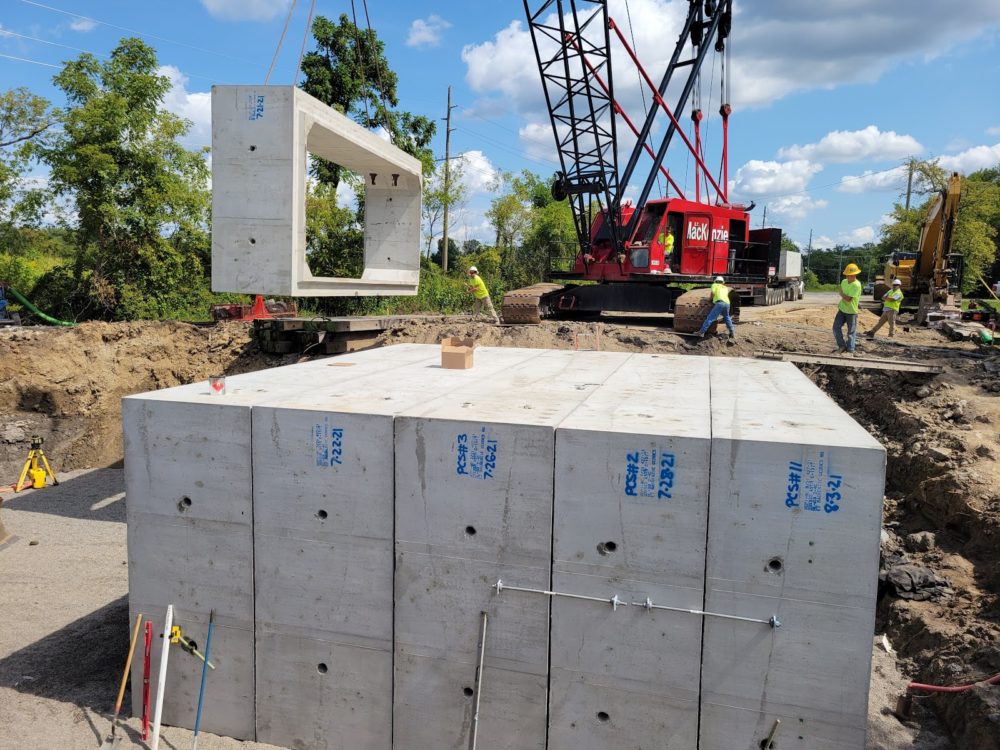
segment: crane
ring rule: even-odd
[[[505,322],[537,323],[545,317],[613,310],[631,312],[675,312],[675,330],[692,331],[700,324],[709,305],[704,293],[686,293],[691,284],[709,284],[715,275],[724,274],[736,298],[769,305],[798,296],[801,262],[782,254],[780,228],[751,229],[749,212],[754,207],[731,202],[728,195],[728,133],[730,113],[726,61],[732,21],[732,0],[691,0],[670,60],[658,84],[646,72],[620,26],[608,15],[607,0],[523,0],[560,164],[552,185],[553,198],[570,202],[579,247],[571,270],[549,272],[550,281],[505,294],[502,310]],[[702,139],[699,74],[711,49],[723,55],[720,115],[722,126],[722,157],[718,176],[707,166]],[[654,102],[640,122],[632,120],[616,98],[611,41],[619,42]],[[674,138],[681,140],[694,162],[694,195],[688,197],[663,163]],[[619,164],[620,129],[625,126],[637,140],[625,160]],[[678,117],[692,99],[693,139],[687,135]],[[674,195],[650,198],[661,176]],[[634,183],[640,187],[635,202],[625,199],[624,192]],[[653,164],[644,174],[638,166],[645,154]],[[663,134],[651,145],[658,121]],[[677,94],[673,105],[667,103],[668,90]]]

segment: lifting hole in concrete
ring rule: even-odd
[[[471,536],[472,536],[476,535],[477,531],[474,526],[469,525],[465,527],[465,531],[466,535]]]
[[[610,718],[608,713],[604,711],[600,711],[596,713],[596,717],[600,722],[604,723],[608,722]]]
[[[777,750],[777,740],[773,739],[769,741],[766,737],[765,739],[761,740],[760,745],[761,750]]]
[[[466,686],[468,687],[464,687],[463,692],[466,697],[471,697],[475,694],[473,688]]]
[[[328,671],[328,666],[324,663],[320,663],[317,665],[317,669],[318,673],[322,674],[326,674]]]
[[[774,573],[781,573],[783,569],[783,560],[779,557],[774,557],[768,561],[767,566],[767,571]]]
[[[249,147],[249,151],[252,152],[253,152],[257,149],[256,145],[250,145]]]
[[[250,239],[249,237],[249,242],[251,245],[255,245],[256,243],[256,239],[252,237]]]
[[[328,516],[328,512],[322,509],[321,509],[316,513],[317,517],[321,520],[326,520]]]
[[[597,550],[600,555],[605,556],[609,554],[613,553],[617,550],[617,546],[616,542],[612,541],[606,541],[608,542],[599,543],[597,546]]]
[[[191,649],[195,651],[199,650],[197,642],[192,639],[188,639],[188,643]]]
[[[190,497],[183,496],[178,503],[178,509],[180,512],[184,512],[189,509],[192,505],[192,501]]]

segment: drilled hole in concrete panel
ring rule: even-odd
[[[470,697],[474,695],[474,691],[473,688],[469,687],[464,687],[463,692],[466,697]]]
[[[603,556],[613,553],[617,550],[617,546],[616,542],[612,541],[608,541],[597,544],[597,549],[598,553]]]
[[[198,646],[197,642],[191,639],[187,639],[190,646],[190,648],[194,650],[198,650]]]
[[[253,152],[257,149],[256,145],[250,145],[249,147],[249,151]]]
[[[596,718],[601,722],[608,722],[610,718],[608,713],[604,711],[600,711],[596,713]]]
[[[768,561],[767,566],[767,571],[774,573],[778,573],[782,572],[783,568],[783,560],[779,557],[774,557]]]
[[[320,520],[324,520],[327,519],[328,515],[327,511],[321,509],[317,512],[317,516]]]
[[[472,536],[476,535],[477,531],[473,526],[470,525],[465,527],[465,533],[470,536]]]
[[[249,237],[249,242],[251,245],[255,245],[256,243],[256,242],[255,238],[251,237],[250,239]]]
[[[326,674],[328,671],[328,666],[324,663],[319,663],[317,666],[317,671],[321,674]]]
[[[189,509],[192,505],[192,501],[190,497],[183,496],[178,503],[178,509],[180,512],[184,512]]]

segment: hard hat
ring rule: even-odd
[[[478,273],[478,269],[474,266],[470,266],[468,269],[468,272],[473,273]]]
[[[861,269],[857,265],[853,263],[849,263],[842,274],[846,276],[854,275],[858,275],[861,273]]]
[[[722,276],[718,276],[716,277],[715,278],[715,282],[718,283],[724,283],[724,279]]]
[[[895,286],[901,286],[901,280],[897,278],[892,281],[892,285]]]

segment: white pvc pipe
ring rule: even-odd
[[[152,737],[150,750],[158,750],[165,683],[168,662],[171,628],[172,630],[173,606],[168,604],[165,617],[162,648],[158,676]]]

